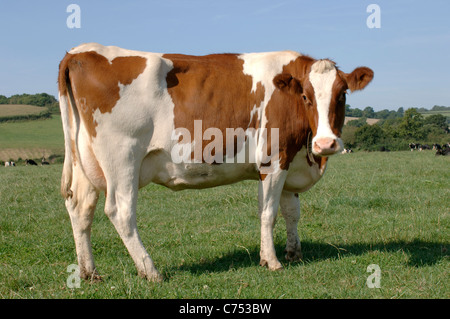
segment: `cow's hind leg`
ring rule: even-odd
[[[136,217],[136,210],[138,190],[138,176],[123,175],[119,174],[113,180],[107,180],[108,186],[105,207],[105,212],[115,227],[132,258],[136,266],[139,275],[151,281],[157,282],[162,281],[163,278],[156,268],[151,258],[145,249],[138,233]],[[134,172],[138,172],[136,169]]]
[[[86,177],[82,170],[77,166],[73,166],[73,179],[71,188],[72,196],[67,198],[65,204],[70,216],[76,248],[80,277],[84,279],[96,280],[100,280],[100,278],[96,272],[91,245],[91,227],[96,206],[99,194],[98,192]]]
[[[297,227],[300,217],[300,204],[298,194],[286,191],[283,191],[280,200],[281,212],[286,222],[287,240],[285,252],[286,252],[285,258],[289,261],[297,261],[302,259],[301,245],[300,240],[298,234]]]

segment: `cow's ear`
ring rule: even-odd
[[[357,67],[353,72],[346,74],[345,72],[344,74],[348,87],[352,92],[357,90],[361,90],[365,88],[372,80],[374,76],[374,73],[370,68],[366,67]]]
[[[302,88],[300,82],[300,81],[295,78],[290,74],[286,73],[282,73],[274,77],[273,82],[275,86],[275,87],[284,92],[287,93],[295,94],[302,93]]]

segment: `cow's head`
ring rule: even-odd
[[[335,63],[329,60],[315,60],[308,58],[304,59],[300,58],[296,65],[284,70],[291,72],[278,74],[274,79],[274,83],[277,88],[284,91],[289,94],[294,94],[302,101],[312,134],[312,151],[314,155],[323,156],[328,156],[339,152],[343,147],[343,143],[340,137],[345,118],[345,106],[347,90],[354,91],[361,90],[367,86],[373,78],[373,72],[370,68],[364,67],[359,67],[350,73],[345,73],[341,71],[336,67]]]

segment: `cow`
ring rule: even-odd
[[[44,165],[49,165],[51,164],[47,161],[46,160],[44,156],[41,161],[41,163],[42,167]]]
[[[348,154],[353,153],[353,150],[352,149],[348,149],[344,148],[341,152],[341,154]]]
[[[58,88],[65,143],[65,156],[61,181],[61,192],[71,220],[81,278],[102,280],[96,270],[91,248],[90,233],[94,212],[100,192],[106,193],[105,213],[115,227],[134,262],[139,275],[151,281],[163,280],[141,240],[137,230],[136,211],[138,189],[150,183],[163,185],[172,190],[199,189],[228,184],[250,179],[258,181],[258,207],[261,231],[260,252],[260,265],[273,270],[283,269],[276,255],[273,238],[273,229],[279,206],[286,223],[287,236],[286,259],[291,262],[302,258],[300,239],[297,230],[300,213],[299,194],[311,188],[324,174],[328,157],[342,150],[341,130],[344,125],[346,93],[361,90],[372,80],[374,73],[369,67],[357,67],[350,73],[343,72],[329,59],[317,59],[292,51],[234,54],[215,54],[200,56],[143,52],[91,43],[81,45],[67,52],[59,65]],[[235,135],[217,137],[210,143],[213,133],[217,136],[230,132]]]
[[[416,149],[419,149],[421,146],[421,144],[415,143],[409,143],[410,150],[413,151]]]
[[[450,147],[448,143],[446,144],[444,144],[443,147],[437,149],[435,154],[436,156],[443,155],[441,156],[446,156],[450,154]]]
[[[11,166],[10,162],[6,161],[4,164],[5,167],[10,167]]]
[[[38,165],[34,160],[30,159],[26,159],[25,162],[27,166],[28,164],[33,166],[37,166]]]

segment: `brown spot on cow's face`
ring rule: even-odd
[[[252,110],[259,107],[264,98],[264,87],[258,82],[256,86],[256,91],[252,91],[252,77],[243,73],[243,61],[234,54],[218,54],[203,56],[192,56],[176,54],[166,54],[162,56],[173,63],[173,69],[168,73],[166,78],[168,91],[172,98],[174,105],[174,122],[175,128],[186,128],[194,138],[194,120],[202,120],[202,136],[207,128],[218,128],[223,134],[223,155],[226,151],[226,128],[236,129],[241,127],[244,131],[248,128],[256,128],[258,124],[257,114],[252,115]],[[201,154],[210,141],[202,141],[201,151],[196,154]],[[242,146],[234,144],[234,155],[238,152]]]
[[[118,57],[110,62],[103,56],[93,51],[74,54],[67,54],[63,61],[67,68],[73,94],[77,108],[83,120],[85,126],[90,136],[95,138],[97,122],[92,118],[94,113],[97,109],[102,113],[111,112],[117,102],[120,98],[120,89],[119,84],[124,85],[129,85],[143,72],[146,66],[146,59],[142,57],[136,56]]]

